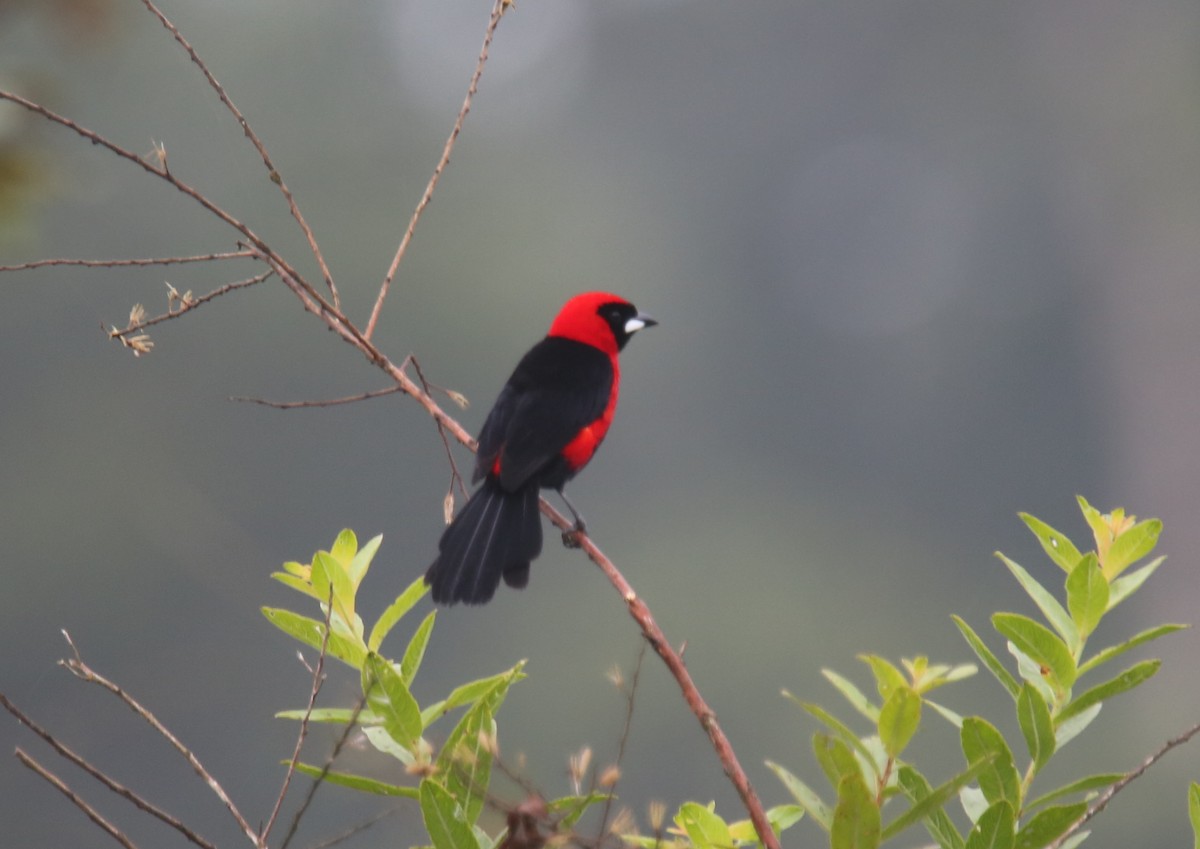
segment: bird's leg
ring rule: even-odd
[[[558,493],[570,511],[575,520],[573,529],[563,532],[562,538],[564,546],[571,548],[579,548],[581,544],[579,538],[587,532],[586,524],[583,518],[562,490],[559,488]]]

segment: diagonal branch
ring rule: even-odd
[[[340,298],[332,276],[312,231],[300,211],[291,192],[273,163],[264,145],[248,122],[189,42],[184,38],[176,26],[149,0],[141,0],[147,8],[172,35],[177,42],[188,54],[191,60],[200,70],[221,101],[238,122],[244,133],[258,152],[267,168],[270,180],[279,187],[288,205],[290,213],[299,225],[318,264],[335,306],[340,307]]]
[[[136,267],[218,261],[229,259],[251,258],[255,256],[252,251],[241,250],[237,251],[202,255],[159,258],[143,258],[96,260],[61,258],[51,258],[14,265],[0,266],[0,272],[30,270],[44,267],[75,266],[93,268],[105,268],[135,266]]]
[[[21,749],[17,748],[14,754],[22,764],[44,779],[82,811],[87,817],[126,849],[137,849],[136,845],[124,834],[72,790],[59,778],[44,767]]]
[[[383,281],[366,327],[364,337],[368,340],[372,337],[391,283],[411,240],[419,219],[430,202],[438,182],[449,161],[454,145],[461,131],[480,81],[498,23],[506,10],[512,4],[512,0],[494,0],[491,14],[478,60],[470,81],[466,95],[450,134],[444,146],[442,154],[403,235],[395,255]]]
[[[114,329],[108,333],[110,338],[119,339],[165,321],[177,318],[216,298],[233,291],[255,285],[264,281],[276,273],[273,268],[247,279],[227,284],[199,298],[181,299],[182,306],[155,317],[131,324],[123,330]]]

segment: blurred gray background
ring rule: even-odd
[[[1094,637],[1098,648],[1160,621],[1196,621],[1200,455],[1195,446],[1200,368],[1200,6],[1192,0],[1012,2],[798,2],[794,0],[524,0],[503,20],[467,127],[395,285],[376,338],[396,361],[413,351],[431,380],[470,396],[463,423],[475,431],[512,365],[574,291],[611,288],[662,321],[626,349],[622,408],[600,458],[570,490],[596,536],[677,641],[768,805],[789,799],[761,762],[774,758],[818,785],[808,742],[816,725],[778,695],[781,687],[849,714],[818,671],[829,666],[870,687],[857,652],[972,660],[949,618],[961,614],[1003,652],[986,619],[996,609],[1035,611],[991,552],[1001,548],[1053,587],[1062,579],[1015,516],[1026,509],[1089,544],[1073,495],[1165,520],[1166,567]],[[295,731],[271,713],[304,703],[309,681],[290,641],[267,624],[258,607],[304,603],[267,577],[285,559],[307,560],[344,526],[385,541],[362,596],[368,620],[427,566],[435,549],[449,469],[435,428],[415,403],[396,397],[331,410],[283,412],[227,401],[232,394],[291,400],[346,396],[386,384],[273,282],[152,330],[157,348],[141,360],[105,338],[99,325],[123,325],[134,302],[165,310],[165,283],[200,294],[253,271],[232,264],[115,271],[38,270],[0,279],[0,506],[5,586],[0,598],[0,690],[99,764],[228,847],[242,840],[209,792],[141,721],[55,666],[68,628],[89,661],[142,699],[196,751],[255,822],[268,814]],[[164,8],[196,46],[265,141],[320,239],[352,316],[364,318],[461,102],[488,18],[486,1],[164,0]],[[171,167],[312,271],[304,245],[254,152],[170,36],[133,0],[0,4],[0,79],[142,154],[164,143]],[[426,703],[459,682],[530,660],[500,717],[502,750],[548,794],[567,793],[566,755],[589,743],[601,765],[613,760],[625,706],[604,673],[634,663],[640,638],[612,589],[586,560],[549,543],[526,593],[502,592],[488,608],[442,612],[416,693]],[[0,109],[2,142],[25,146],[28,196],[8,204],[0,233],[0,264],[46,257],[162,256],[232,249],[233,235],[170,188],[58,128]],[[665,669],[646,658],[620,794],[644,826],[647,801],[715,800],[726,817],[740,816],[735,796]],[[1138,692],[1106,705],[1094,728],[1053,763],[1042,789],[1088,771],[1124,771],[1200,716],[1196,634],[1187,631],[1153,647],[1165,670]],[[1200,752],[1193,743],[1117,797],[1087,846],[1190,844],[1184,789],[1200,776]],[[7,754],[0,758],[0,815],[6,847],[103,847],[111,842]],[[184,844],[108,798],[6,717],[0,717],[0,753],[21,745],[44,757],[148,847]],[[366,818],[386,804],[332,788],[322,791],[297,845],[309,845]],[[985,679],[940,694],[954,709],[1000,717],[1014,744],[1020,739],[1002,688]],[[936,780],[960,764],[953,729],[931,714],[918,750]],[[416,838],[414,806],[346,844],[385,847]],[[343,766],[402,780],[392,765],[358,751]],[[333,668],[325,703],[350,703],[354,678]],[[821,845],[815,825],[798,824],[787,845]],[[323,758],[332,736],[314,733],[309,758]]]

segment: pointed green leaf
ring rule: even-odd
[[[1017,711],[1018,721],[1034,765],[1035,773],[1041,769],[1054,753],[1056,745],[1054,726],[1047,704],[1039,691],[1027,682],[1023,686],[1017,701]]]
[[[906,747],[919,726],[921,711],[921,697],[913,690],[905,685],[894,689],[887,698],[880,712],[878,727],[879,736],[889,757],[896,758]]]
[[[1102,703],[1098,703],[1064,721],[1056,720],[1056,737],[1057,749],[1061,750],[1066,744],[1084,730],[1095,718],[1101,712]]]
[[[966,849],[1014,849],[1015,816],[1013,806],[1006,800],[1001,800],[992,804],[978,819],[968,836],[965,845]]]
[[[1085,639],[1095,628],[1108,608],[1110,590],[1108,581],[1101,571],[1094,554],[1090,553],[1079,561],[1066,580],[1066,591],[1070,613],[1081,639]]]
[[[362,686],[368,707],[382,718],[384,730],[401,746],[412,752],[423,730],[419,706],[393,664],[375,653],[369,653],[362,671]]]
[[[1124,531],[1112,542],[1104,563],[1104,574],[1111,580],[1131,565],[1147,555],[1156,545],[1163,526],[1159,519],[1149,519],[1138,523]]]
[[[547,803],[547,809],[561,828],[565,830],[572,828],[592,805],[606,801],[611,798],[610,794],[594,792],[584,796],[568,796],[559,798]]]
[[[361,638],[361,633],[355,628],[358,618],[355,613],[355,589],[344,567],[330,554],[322,551],[315,554],[312,566],[313,586],[323,594],[322,601],[326,603],[332,598],[334,627],[336,632],[339,621],[346,626],[346,633]]]
[[[1041,810],[1017,832],[1015,845],[1016,849],[1041,849],[1059,837],[1077,820],[1086,813],[1088,805],[1085,801],[1070,805],[1056,806]]]
[[[1053,628],[1072,649],[1078,645],[1080,637],[1072,618],[1052,594],[1048,591],[1018,564],[999,552],[995,555],[1002,561],[1037,605]]]
[[[1194,834],[1195,844],[1195,849],[1200,849],[1200,784],[1193,782],[1189,785],[1188,794],[1188,803],[1189,817]]]
[[[877,655],[863,654],[858,657],[868,664],[871,668],[876,680],[877,690],[881,698],[886,700],[896,688],[908,686],[908,680],[902,672],[887,660]]]
[[[1023,512],[1018,514],[1038,539],[1049,558],[1068,574],[1080,558],[1081,554],[1071,540],[1065,535],[1033,516]]]
[[[838,789],[838,800],[834,808],[830,844],[832,849],[876,849],[881,840],[880,810],[860,773],[843,777]]]
[[[1108,609],[1112,609],[1139,589],[1145,581],[1162,563],[1167,557],[1160,556],[1144,566],[1124,576],[1111,581]]]
[[[345,566],[351,561],[358,549],[357,537],[351,529],[343,529],[338,535],[330,549],[329,554],[335,558],[339,565]]]
[[[400,674],[406,686],[411,686],[422,661],[436,617],[436,610],[429,613],[418,628],[408,645],[401,661]]]
[[[382,535],[377,535],[370,540],[360,549],[355,553],[350,561],[346,566],[346,571],[356,590],[360,586],[383,539]]]
[[[990,766],[990,760],[986,759],[971,765],[968,769],[934,789],[930,789],[928,781],[913,767],[905,765],[898,770],[897,777],[900,786],[913,803],[911,807],[884,828],[882,836],[886,841],[918,821],[925,820],[926,828],[943,849],[961,849],[964,841],[943,809],[944,805],[964,787]]]
[[[1014,677],[983,642],[972,628],[958,616],[954,615],[952,619],[977,656],[1000,683],[1015,698],[1019,692],[1020,686]]]
[[[383,721],[372,712],[368,710],[356,711],[351,709],[335,708],[314,708],[309,717],[309,722],[341,724],[346,724],[353,721],[362,726],[379,725]],[[296,720],[302,720],[308,711],[304,709],[294,709],[277,712],[274,716],[279,719]]]
[[[772,770],[804,810],[827,832],[831,830],[832,824],[832,812],[828,805],[806,784],[783,766],[768,760],[765,765]]]
[[[411,798],[418,798],[418,788],[391,784],[362,776],[330,770],[326,771],[319,767],[298,762],[295,768],[297,772],[315,779],[319,779],[328,783],[375,795]],[[291,761],[281,761],[286,765]]]
[[[1076,666],[1070,651],[1064,642],[1046,627],[1022,615],[1009,613],[997,613],[992,616],[993,624],[997,631],[1010,640],[1024,653],[1042,666],[1051,686],[1056,690],[1064,692],[1070,689],[1076,677]]]
[[[1140,662],[1129,668],[1114,678],[1088,690],[1071,701],[1058,715],[1057,721],[1061,722],[1084,711],[1090,707],[1137,686],[1154,675],[1161,665],[1161,660],[1154,659]]]
[[[962,715],[932,700],[925,699],[924,703],[933,709],[957,728],[961,730],[963,719]]]
[[[1028,812],[1056,800],[1080,793],[1086,793],[1108,787],[1125,777],[1123,773],[1107,773],[1091,775],[1068,784],[1047,793],[1031,802],[1026,806],[1025,811]]]
[[[434,849],[480,849],[480,845],[470,824],[465,818],[462,810],[455,800],[451,793],[431,779],[427,778],[422,780],[419,791],[420,805],[423,819],[433,845]]]
[[[1111,531],[1099,510],[1090,505],[1082,495],[1076,495],[1082,513],[1092,532],[1098,551],[1110,543]]]
[[[801,806],[793,804],[784,804],[772,807],[765,812],[773,831],[777,836],[800,820],[804,815],[805,811]],[[728,824],[729,832],[735,844],[739,845],[750,844],[756,844],[761,845],[757,832],[751,820],[745,819]],[[666,844],[661,844],[657,847],[651,849],[664,849]]]
[[[1017,661],[1019,675],[1024,682],[1030,684],[1041,694],[1048,705],[1059,702],[1058,696],[1043,671],[1043,665],[1035,661],[1023,652],[1011,641],[1006,641],[1006,647],[1009,652]]]
[[[1021,779],[1014,765],[1012,753],[1000,732],[985,720],[979,717],[969,717],[964,719],[961,735],[962,750],[968,765],[990,758],[990,763],[979,775],[979,786],[990,805],[1003,800],[1010,802],[1015,810],[1021,805]]]
[[[308,576],[302,576],[281,572],[273,572],[270,577],[275,580],[299,592],[315,599],[320,602],[326,602],[327,596],[321,597],[313,588]]]
[[[324,643],[325,624],[284,609],[263,607],[262,612],[270,622],[290,636],[315,649],[320,651]],[[336,633],[330,634],[327,653],[357,669],[361,668],[366,656],[366,648]]]
[[[782,693],[804,710],[819,720],[862,756],[867,763],[871,765],[878,778],[878,769],[875,756],[852,730],[842,722],[819,706],[811,703],[802,702],[785,689]]]
[[[853,683],[839,674],[829,669],[822,669],[822,673],[859,713],[873,723],[878,722],[879,708],[872,703]]]
[[[431,724],[454,708],[488,698],[495,692],[499,690],[507,691],[508,687],[526,677],[522,670],[525,664],[524,659],[509,670],[489,677],[466,683],[456,688],[442,701],[433,703],[423,710],[422,715],[423,726],[427,728]]]
[[[842,778],[849,774],[861,773],[860,763],[848,746],[842,739],[823,732],[816,732],[813,737],[813,746],[814,754],[832,788],[836,791]]]
[[[1141,632],[1123,643],[1103,649],[1078,667],[1080,676],[1104,663],[1109,661],[1135,647],[1163,636],[1190,627],[1183,624],[1165,624]]]
[[[726,822],[712,810],[707,807],[694,802],[685,802],[680,807],[674,822],[686,833],[695,849],[727,849],[733,845],[733,840]]]
[[[368,647],[373,651],[377,651],[387,635],[397,622],[428,592],[429,588],[423,577],[419,577],[402,592],[382,614],[372,630],[368,642]]]

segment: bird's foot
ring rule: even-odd
[[[582,547],[582,538],[586,536],[587,528],[582,518],[577,517],[574,527],[570,530],[563,532],[562,539],[564,546],[570,549],[577,549]]]

